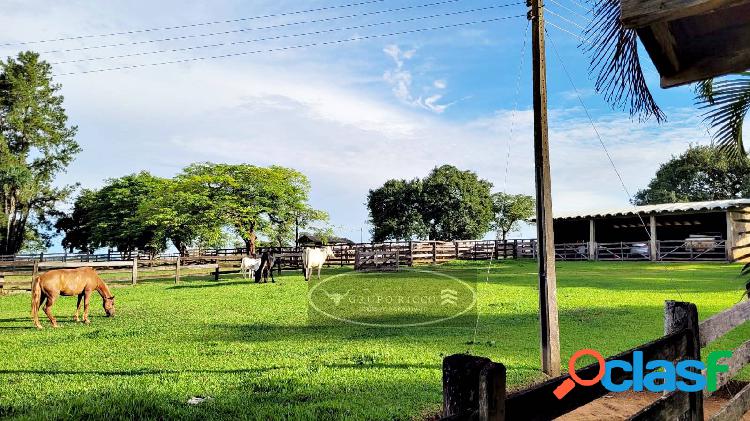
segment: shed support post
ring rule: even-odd
[[[649,257],[651,261],[658,261],[657,235],[655,215],[650,215],[649,220],[649,230],[650,234],[649,249]]]
[[[726,260],[730,262],[734,261],[733,252],[733,248],[735,245],[735,235],[732,215],[731,211],[727,210],[725,214],[726,216],[726,235],[725,248]]]
[[[596,260],[596,249],[597,251],[596,239],[595,222],[593,218],[589,220],[589,231],[588,254],[588,260]]]

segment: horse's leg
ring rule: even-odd
[[[42,326],[39,321],[38,313],[45,299],[45,296],[37,282],[32,285],[32,307],[31,311],[34,324],[37,329],[42,329]]]
[[[44,311],[47,316],[53,327],[58,327],[57,322],[55,318],[52,313],[51,309],[54,304],[54,303],[58,297],[56,296],[47,296],[46,302],[45,306]]]
[[[84,304],[83,321],[84,323],[89,324],[90,322],[88,316],[89,312],[90,302],[91,291],[85,290],[83,294],[84,294]]]
[[[82,293],[78,295],[77,300],[77,304],[76,311],[74,316],[74,320],[77,322],[79,322],[79,313],[83,296],[83,293]]]
[[[318,280],[320,280],[320,274],[321,272],[322,264],[318,266],[317,270]]]

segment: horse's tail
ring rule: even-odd
[[[34,323],[37,328],[41,328],[41,324],[39,323],[38,312],[41,305],[41,299],[42,293],[41,288],[41,284],[39,280],[39,275],[32,278],[32,298],[31,309],[32,319]]]

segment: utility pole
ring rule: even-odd
[[[536,211],[538,259],[542,371],[551,376],[558,376],[560,372],[560,352],[556,284],[555,260],[549,152],[547,112],[547,97],[544,30],[543,0],[526,0],[530,9],[528,17],[531,21],[532,27],[533,98],[534,122],[534,147],[536,194]]]

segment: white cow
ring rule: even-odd
[[[334,258],[335,256],[332,249],[329,245],[321,248],[305,248],[303,251],[302,257],[305,279],[308,282],[312,274],[312,269],[317,268],[318,279],[320,279],[320,275],[321,269],[328,257]]]
[[[243,278],[247,277],[252,278],[255,272],[260,268],[261,260],[260,258],[243,257],[241,261],[240,272]]]

